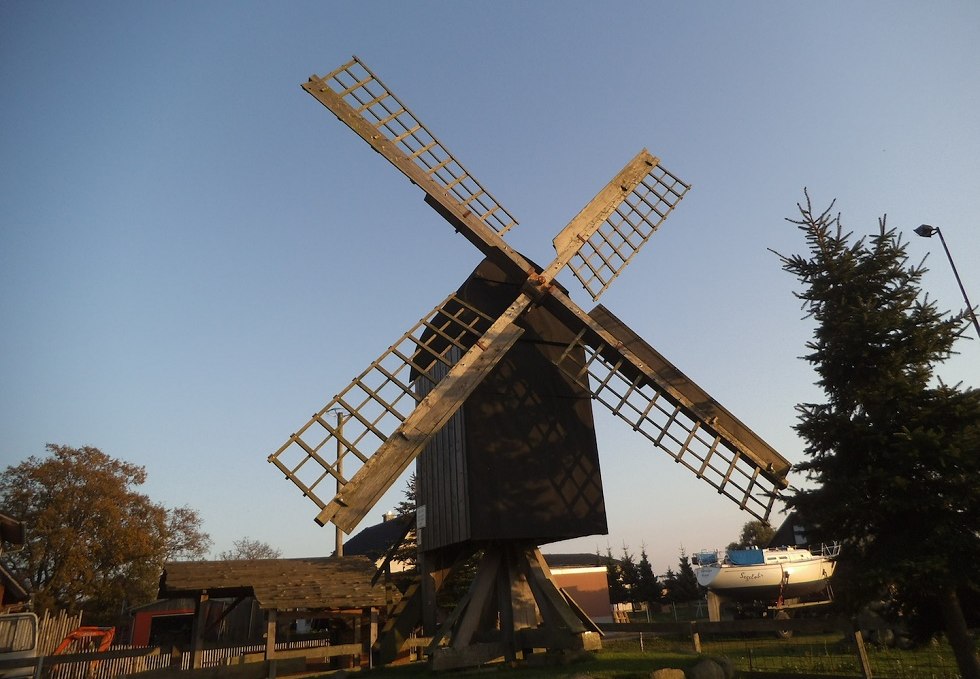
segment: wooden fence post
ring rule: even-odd
[[[200,669],[203,665],[203,646],[204,630],[206,626],[207,603],[209,599],[208,594],[200,593],[195,602],[195,611],[192,623],[191,656],[191,669]]]
[[[271,609],[267,611],[265,658],[268,664],[268,679],[276,679],[277,670],[275,657],[276,653],[275,645],[276,643],[277,613],[277,609]]]
[[[860,630],[854,630],[854,636],[858,659],[864,679],[872,679],[872,672],[864,643],[862,634]]]

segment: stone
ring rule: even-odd
[[[722,669],[724,673],[725,679],[734,679],[736,673],[734,663],[727,657],[721,656],[712,658]]]
[[[703,659],[687,671],[686,676],[687,679],[725,679],[725,673],[721,666],[715,661],[708,659]]]
[[[650,676],[650,679],[686,679],[683,670],[671,668],[664,668],[653,671]]]

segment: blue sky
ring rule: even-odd
[[[792,294],[797,285],[770,251],[802,252],[803,237],[788,223],[806,186],[818,207],[835,199],[848,229],[870,234],[881,215],[908,235],[913,259],[931,253],[924,286],[945,309],[964,306],[940,244],[910,235],[922,221],[942,226],[973,301],[980,301],[980,45],[980,5],[974,2],[694,2],[61,3],[0,2],[0,464],[15,464],[51,443],[98,446],[108,454],[147,466],[147,492],[161,503],[196,507],[220,552],[242,535],[266,541],[293,557],[333,551],[333,531],[313,524],[314,507],[266,463],[267,455],[471,271],[480,255],[422,203],[422,195],[299,87],[311,73],[323,74],[358,54],[522,223],[507,239],[536,261],[549,261],[552,236],[643,146],[695,188],[602,301],[792,461],[801,461],[801,443],[793,431],[795,403],[819,398],[812,371],[799,357],[812,330]],[[646,547],[657,571],[676,565],[679,552],[727,544],[749,518],[617,422],[598,420],[610,533],[559,547],[577,551]],[[980,343],[974,340],[940,371],[947,381],[980,385]],[[378,505],[376,517],[400,499],[400,488]],[[566,280],[581,305],[588,298]]]

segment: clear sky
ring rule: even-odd
[[[147,466],[149,496],[170,506],[189,504],[200,512],[219,552],[244,535],[268,542],[290,556],[325,554],[333,550],[333,531],[313,524],[314,506],[265,461],[268,455],[408,327],[456,287],[481,257],[422,202],[422,194],[299,87],[311,73],[325,74],[355,54],[364,59],[522,223],[507,240],[537,261],[551,260],[550,238],[643,146],[694,188],[602,302],[791,460],[800,462],[802,445],[793,430],[796,403],[820,398],[802,354],[811,330],[792,294],[797,285],[768,250],[803,252],[803,236],[789,223],[806,186],[818,207],[835,199],[848,229],[871,234],[881,214],[909,236],[913,259],[931,253],[924,286],[945,309],[964,305],[939,242],[910,235],[921,222],[942,226],[968,291],[980,301],[980,4],[973,2],[366,2],[5,2],[0,9],[0,464],[15,464],[52,443],[96,446],[111,455]],[[598,426],[610,532],[548,550],[647,549],[657,571],[676,565],[679,551],[725,545],[749,517],[616,421],[600,415]],[[980,342],[973,340],[941,371],[947,381],[980,385]],[[401,498],[400,486],[371,514],[376,519]],[[566,279],[574,298],[588,307],[583,291]]]

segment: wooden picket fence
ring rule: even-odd
[[[82,625],[82,614],[69,615],[62,611],[53,615],[46,612],[39,619],[38,658],[22,660],[0,660],[0,673],[13,668],[30,668],[35,679],[117,679],[155,670],[190,670],[193,664],[193,654],[189,651],[171,653],[170,649],[116,645],[104,652],[88,651],[51,655],[65,636]],[[307,639],[299,641],[284,641],[275,645],[277,657],[288,664],[291,658],[301,665],[305,657],[324,659],[337,656],[358,656],[366,651],[361,644],[330,645],[326,639]],[[206,648],[201,651],[201,668],[207,668],[249,664],[264,660],[266,649],[264,643],[238,646]]]
[[[70,616],[64,611],[59,611],[56,615],[52,616],[49,611],[45,611],[39,618],[39,628],[38,653],[43,656],[50,655],[65,637],[69,633],[82,625],[82,612]]]
[[[49,656],[44,658],[42,665],[45,669],[43,675],[50,679],[116,679],[154,670],[171,669],[190,670],[192,665],[192,653],[188,651],[180,653],[179,657],[173,657],[167,650],[154,647],[141,647],[114,645],[109,651],[98,653],[79,653],[68,656]],[[265,652],[265,644],[211,648],[202,650],[202,668],[211,668],[253,661]],[[306,654],[295,652],[310,648],[312,655],[348,655],[360,653],[363,649],[360,645],[348,645],[332,648],[326,640],[305,640],[276,643],[276,651],[299,656]]]

